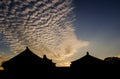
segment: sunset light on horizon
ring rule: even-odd
[[[76,60],[84,56],[85,56],[87,51],[92,55],[97,57],[101,59],[103,59],[106,57],[120,57],[120,5],[120,1],[118,0],[1,0],[0,3],[0,64],[2,64],[2,62],[6,61],[14,57],[24,51],[27,47],[34,53],[41,58],[46,54],[47,58],[52,59],[52,62],[56,63],[56,66],[70,66],[71,62]]]

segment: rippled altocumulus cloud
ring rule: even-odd
[[[1,40],[6,44],[13,53],[19,53],[25,50],[26,46],[27,46],[35,53],[39,56],[42,57],[44,54],[48,56],[47,57],[56,61],[62,61],[71,56],[80,48],[88,45],[88,42],[77,39],[74,28],[73,27],[73,20],[74,16],[72,12],[73,8],[72,4],[72,0],[4,0],[0,1],[0,32],[3,36]]]

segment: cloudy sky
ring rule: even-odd
[[[102,59],[109,56],[119,56],[120,54],[120,35],[119,37],[120,31],[120,21],[120,8],[120,1],[118,0],[73,0],[73,2],[70,1],[72,0],[1,0],[0,3],[0,59],[1,57],[0,62],[4,61],[7,59],[9,59],[17,54],[18,54],[24,50],[25,50],[26,46],[27,46],[36,54],[41,57],[44,54],[46,54],[48,58],[53,59],[53,61],[58,63],[58,65],[68,65],[70,62],[75,60],[85,55],[87,51],[89,51],[91,55],[95,56]]]
[[[87,48],[87,52],[88,51],[93,55],[100,58],[104,58],[108,56],[116,56],[120,55],[120,1],[118,0],[75,0],[74,2],[76,7],[75,10],[76,17],[76,21],[74,22],[76,30],[77,36],[82,39],[90,42],[90,44]],[[83,53],[85,53],[84,51]]]

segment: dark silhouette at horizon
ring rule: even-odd
[[[107,57],[103,60],[100,59],[89,54],[89,52],[86,53],[86,55],[77,60],[73,61],[70,67],[56,67],[54,63],[46,57],[46,55],[43,56],[43,58],[38,57],[38,56],[31,51],[27,46],[25,50],[21,53],[7,61],[3,63],[2,64],[1,66],[5,69],[1,71],[0,72],[0,79],[22,79],[26,78],[41,79],[49,79],[47,78],[54,79],[81,79],[90,78],[97,79],[98,77],[104,79],[102,78],[109,77],[117,77],[115,78],[119,77],[119,73],[116,72],[120,70],[120,58],[116,57]]]
[[[45,73],[46,75],[47,73],[47,77],[51,76],[52,70],[54,69],[55,63],[52,63],[52,60],[47,59],[47,58],[44,54],[43,58],[38,57],[38,56],[31,51],[27,46],[26,49],[26,50],[16,56],[9,60],[3,63],[2,66],[6,72],[9,76],[7,78],[15,77],[16,79],[18,78],[22,78],[32,76],[30,77],[35,76],[35,78],[39,78],[39,76],[38,72],[40,71],[41,72],[42,70],[41,77],[43,77]],[[49,72],[46,72],[47,71]],[[10,74],[12,75],[9,75]]]

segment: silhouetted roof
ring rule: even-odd
[[[42,68],[43,66],[44,68],[47,62],[47,65],[52,66],[55,64],[53,63],[52,62],[52,61],[48,59],[46,59],[48,58],[44,56],[45,58],[43,58],[43,59],[38,56],[31,51],[27,46],[26,49],[26,50],[16,56],[11,59],[7,61],[2,64],[2,67],[4,67],[4,69],[11,69],[15,70],[13,69],[24,68],[31,67],[32,68],[36,68],[38,66]]]
[[[79,59],[72,62],[72,66],[73,65],[86,64],[96,64],[103,63],[103,60],[100,59],[90,55],[88,51],[86,54],[86,55]]]

